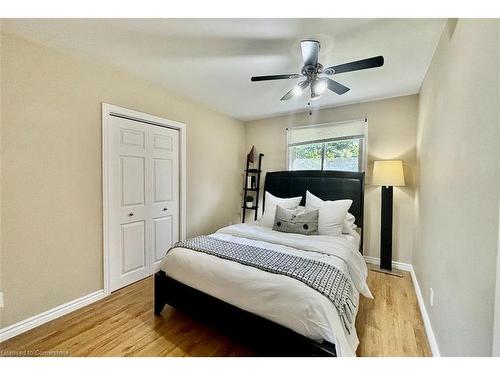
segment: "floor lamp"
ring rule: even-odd
[[[380,248],[380,267],[374,270],[398,276],[402,276],[402,274],[392,270],[392,261],[393,207],[393,186],[405,186],[402,160],[390,160],[386,161],[374,161],[372,184],[382,186],[381,193],[381,225]]]

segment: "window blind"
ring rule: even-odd
[[[287,129],[287,134],[288,146],[292,146],[298,144],[322,142],[335,139],[346,139],[355,137],[364,138],[366,133],[366,119],[360,119],[358,120],[353,120],[327,124],[305,126],[293,127]]]

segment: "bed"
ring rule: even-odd
[[[327,297],[302,282],[282,274],[277,274],[209,254],[182,247],[175,247],[168,252],[155,276],[155,292],[154,313],[159,315],[166,304],[184,311],[248,345],[259,355],[284,356],[354,356],[358,341],[355,329],[347,329],[338,311]],[[353,297],[355,308],[354,319],[359,305],[359,293],[371,297],[370,292],[366,284],[367,268],[362,256],[364,173],[332,171],[282,171],[266,173],[264,190],[278,197],[285,198],[301,196],[303,206],[307,190],[323,200],[351,199],[353,203],[348,211],[355,217],[355,223],[361,234],[344,234],[340,236],[310,236],[280,232],[255,224],[238,224],[223,228],[209,236],[215,239],[245,246],[251,246],[331,264],[349,276],[355,290]]]

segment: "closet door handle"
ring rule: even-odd
[[[163,207],[163,211],[167,211],[169,209],[165,207],[164,209]]]
[[[129,213],[128,216],[130,217],[134,216],[134,213]]]

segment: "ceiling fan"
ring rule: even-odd
[[[316,40],[303,40],[301,43],[301,48],[304,64],[300,73],[260,76],[251,77],[251,81],[255,82],[260,81],[287,79],[293,79],[306,78],[299,82],[281,98],[282,101],[287,100],[300,95],[310,86],[310,100],[317,100],[327,88],[339,95],[345,94],[349,88],[325,76],[331,76],[342,73],[373,68],[383,66],[384,62],[383,56],[379,56],[338,65],[325,68],[318,61],[318,55],[320,48],[320,42]]]

